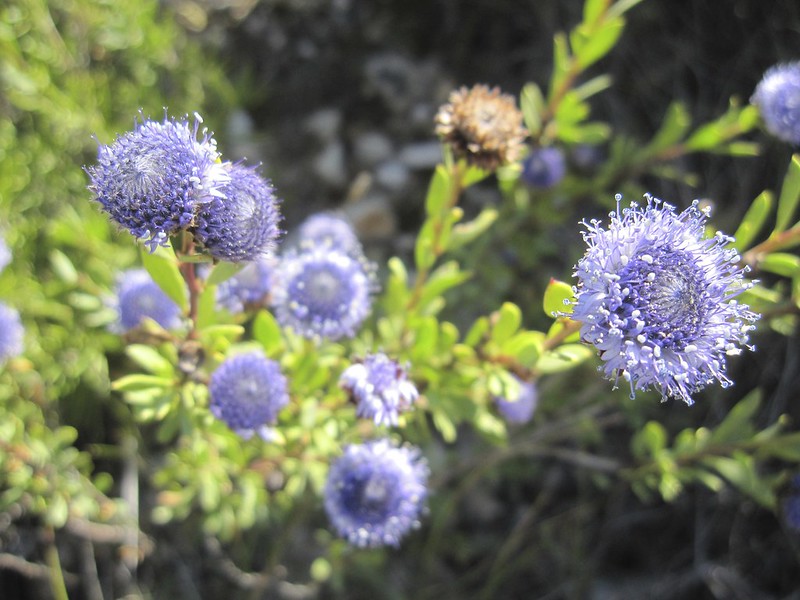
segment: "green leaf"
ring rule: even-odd
[[[773,509],[776,503],[776,497],[769,487],[764,484],[757,475],[754,458],[742,453],[736,452],[733,457],[714,456],[704,457],[701,463],[715,470],[740,491],[746,494],[768,509]]]
[[[386,312],[390,315],[399,314],[404,312],[409,300],[408,279],[408,274],[404,264],[398,257],[393,257],[388,260],[388,267],[389,275],[387,279],[384,292],[382,296],[382,303]]]
[[[174,376],[174,368],[171,362],[163,356],[153,347],[141,344],[134,344],[126,347],[125,352],[128,356],[141,367],[147,371],[156,375],[168,378]]]
[[[545,314],[550,317],[554,318],[563,313],[571,314],[573,310],[571,303],[574,298],[574,293],[571,285],[567,283],[551,278],[544,292],[543,307]]]
[[[775,233],[782,232],[788,227],[792,220],[796,210],[797,206],[800,201],[800,154],[793,154],[789,167],[783,181],[781,192],[779,196],[776,220]]]
[[[217,285],[227,280],[235,275],[248,265],[250,263],[244,262],[240,263],[224,262],[220,262],[214,266],[206,281],[207,285]]]
[[[449,246],[450,250],[459,248],[473,241],[488,230],[496,220],[499,214],[496,209],[490,207],[482,210],[476,218],[469,222],[456,224],[452,230]]]
[[[710,443],[715,444],[745,440],[753,436],[754,430],[751,421],[759,407],[761,399],[761,395],[759,390],[754,390],[732,408],[724,419],[712,432],[710,438]]]
[[[130,374],[122,377],[114,381],[111,386],[112,390],[123,392],[134,391],[139,391],[153,389],[163,390],[171,387],[175,384],[171,378],[140,374]]]
[[[656,457],[666,449],[667,433],[663,425],[656,421],[649,421],[645,425],[633,438],[631,442],[632,450],[633,455],[641,460],[648,460]]]
[[[645,152],[654,154],[677,143],[686,133],[691,125],[691,118],[684,104],[677,101],[670,104],[665,115],[660,128],[653,138],[645,148]]]
[[[436,348],[439,330],[437,320],[433,317],[426,317],[419,320],[419,321],[413,329],[414,333],[414,340],[413,345],[410,350],[412,362],[422,361],[426,360],[436,352]]]
[[[775,252],[767,255],[759,262],[758,266],[760,270],[772,273],[789,278],[794,278],[800,274],[800,259],[797,255],[786,253]]]
[[[439,432],[446,443],[451,443],[455,441],[457,434],[455,425],[445,411],[437,410],[432,412],[432,417],[434,425]]]
[[[50,253],[49,259],[52,268],[57,277],[66,283],[73,285],[77,283],[78,279],[78,273],[70,259],[61,251],[57,249],[53,249]]]
[[[489,320],[485,317],[479,317],[472,326],[464,338],[464,344],[474,348],[480,343],[489,330]]]
[[[800,432],[792,432],[772,439],[762,445],[757,452],[758,456],[769,456],[791,462],[800,462]]]
[[[575,55],[581,69],[585,69],[599,60],[609,52],[615,45],[622,33],[625,23],[624,19],[620,17],[608,19],[586,39],[579,50],[575,50]]]
[[[436,255],[434,247],[434,223],[431,219],[427,219],[423,225],[417,238],[415,246],[415,263],[419,271],[427,271],[433,265],[436,260]]]
[[[455,287],[466,281],[471,277],[471,273],[460,271],[457,261],[450,261],[439,266],[431,275],[424,285],[420,298],[419,304],[422,308],[435,298],[442,295],[446,291]]]
[[[513,334],[517,332],[522,322],[522,316],[520,308],[513,303],[507,302],[493,315],[492,322],[491,340],[497,343],[501,344],[510,338]]]
[[[284,349],[284,344],[280,327],[272,314],[266,310],[261,309],[258,313],[253,321],[252,330],[253,337],[264,349],[267,356],[274,357],[280,354]]]
[[[155,251],[151,253],[144,246],[140,246],[140,255],[144,266],[152,278],[162,290],[169,297],[185,312],[188,308],[188,295],[185,282],[180,272],[178,260],[171,245],[167,246],[157,246]]]
[[[548,374],[560,372],[568,370],[577,366],[594,355],[594,351],[591,347],[581,344],[564,344],[543,354],[536,363],[536,370],[543,374]]]
[[[761,230],[765,222],[771,211],[773,196],[769,191],[764,191],[755,199],[748,210],[734,235],[735,241],[733,246],[737,251],[741,252],[750,247],[753,241]]]
[[[426,212],[429,217],[439,217],[444,208],[448,204],[454,189],[454,183],[450,173],[444,165],[438,164],[430,182],[425,201]]]
[[[521,331],[514,335],[500,346],[500,350],[502,354],[513,357],[524,367],[529,368],[534,366],[542,352],[542,347],[545,337],[543,333],[538,331]]]
[[[596,22],[603,14],[606,10],[609,0],[586,0],[583,9],[583,23],[590,25]]]
[[[524,119],[525,124],[531,136],[534,137],[540,132],[542,124],[542,115],[546,108],[546,104],[542,93],[539,87],[534,83],[528,83],[523,88],[520,97],[520,104]]]

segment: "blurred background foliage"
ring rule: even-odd
[[[22,311],[27,351],[0,372],[0,545],[2,598],[48,598],[60,588],[48,578],[57,569],[74,597],[212,598],[236,590],[251,597],[414,598],[795,597],[800,545],[777,511],[786,486],[785,462],[796,462],[796,439],[771,447],[768,436],[796,429],[800,375],[795,322],[762,323],[757,352],[733,364],[735,389],[707,392],[693,408],[659,404],[656,395],[611,393],[590,362],[539,381],[541,402],[533,424],[509,432],[484,406],[458,414],[459,403],[433,396],[431,422],[419,418],[405,436],[425,445],[435,489],[424,530],[398,550],[352,551],[329,533],[317,499],[327,464],[300,454],[282,457],[282,447],[242,445],[216,422],[174,440],[186,412],[167,406],[157,414],[153,398],[127,405],[110,383],[131,370],[172,373],[175,349],[128,346],[105,329],[114,316],[107,303],[116,273],[140,260],[135,246],[90,203],[83,166],[94,161],[97,146],[130,129],[134,117],[201,113],[225,152],[261,158],[282,197],[289,230],[314,210],[341,206],[356,197],[361,166],[346,161],[343,185],[323,185],[308,173],[321,142],[306,132],[311,114],[336,106],[349,153],[359,132],[376,128],[404,144],[434,139],[429,113],[454,86],[487,81],[535,105],[534,81],[547,99],[554,81],[554,34],[582,21],[584,2],[451,1],[365,2],[342,0],[189,1],[9,0],[0,9],[0,221],[15,262],[0,275],[0,298]],[[472,278],[463,286],[457,272],[439,272],[455,288],[410,326],[416,339],[431,335],[439,342],[408,349],[419,362],[450,356],[454,328],[464,336],[478,318],[511,301],[522,309],[514,331],[547,331],[553,321],[541,303],[552,277],[567,281],[582,250],[576,221],[608,213],[616,191],[634,199],[646,190],[681,207],[697,196],[712,204],[714,226],[732,233],[764,189],[779,197],[792,150],[751,130],[757,125],[745,106],[762,72],[776,62],[798,58],[800,7],[794,2],[648,0],[630,10],[622,34],[580,83],[607,75],[591,98],[591,121],[607,124],[610,136],[543,129],[537,139],[573,150],[590,140],[600,160],[579,169],[574,154],[566,181],[553,190],[529,190],[511,173],[469,187],[460,205],[468,221],[481,215],[495,226],[450,254]],[[288,447],[305,448],[308,424],[326,423],[311,442],[323,458],[334,454],[348,423],[319,399],[337,395],[328,373],[345,351],[333,344],[319,357],[297,339],[274,345],[275,323],[263,314],[246,331],[273,356],[283,355],[296,374],[293,395],[302,398],[285,424]],[[389,236],[373,238],[366,249],[379,260],[398,255],[414,274],[426,263],[415,234],[425,219],[447,218],[425,207],[429,170],[419,169],[389,207],[397,223]],[[403,308],[391,294],[406,287],[398,261],[382,272],[387,288],[374,338],[387,345],[396,341],[391,318]],[[726,115],[740,127],[695,150],[688,141],[699,128]],[[769,272],[767,305],[797,298]],[[771,204],[748,222],[770,228],[776,220]],[[209,344],[224,354],[236,331],[223,330]],[[253,125],[244,142],[232,117],[245,113]],[[466,387],[465,374],[456,372],[441,386]],[[362,354],[374,340],[368,337],[353,344]],[[418,106],[426,120],[409,127]],[[407,62],[379,61],[390,52]]]

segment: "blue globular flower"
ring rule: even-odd
[[[220,260],[232,262],[245,262],[257,260],[274,252],[280,232],[279,226],[280,215],[274,189],[270,182],[261,177],[254,168],[239,164],[228,164],[229,183],[223,188],[224,197],[215,198],[201,207],[198,214],[194,231],[195,236],[212,256]]]
[[[7,245],[4,238],[0,235],[0,272],[2,272],[5,268],[10,263],[12,259],[12,255],[10,250]]]
[[[249,439],[255,432],[268,441],[272,438],[272,430],[270,426],[276,422],[278,413],[289,401],[286,378],[280,371],[280,365],[257,351],[232,356],[223,361],[211,376],[209,384],[210,402],[209,406],[211,413],[244,439]]]
[[[298,228],[297,234],[300,241],[307,241],[317,244],[326,244],[347,251],[361,252],[361,244],[352,226],[345,218],[329,213],[322,212],[313,214],[304,220]]]
[[[268,303],[269,295],[273,286],[273,273],[276,267],[276,259],[272,256],[251,262],[236,274],[218,285],[216,297],[217,304],[235,314],[243,312],[251,307],[259,307]]]
[[[140,326],[145,318],[151,319],[166,329],[174,329],[180,326],[182,322],[180,307],[168,296],[162,290],[145,269],[131,269],[121,273],[118,277],[115,291],[116,295],[114,303],[118,315],[117,322],[112,326],[113,330],[119,333],[124,333]]]
[[[531,420],[536,408],[538,401],[538,392],[534,383],[525,381],[518,379],[519,386],[517,395],[515,399],[500,397],[495,397],[494,400],[498,410],[503,417],[508,423],[515,424],[524,424]]]
[[[427,496],[427,479],[429,473],[427,463],[416,448],[407,446],[399,447],[393,445],[389,440],[379,439],[356,445],[347,446],[342,456],[331,465],[324,491],[324,506],[330,520],[337,532],[351,544],[360,547],[398,546],[402,538],[411,530],[419,527]]]
[[[363,362],[357,362],[349,366],[341,375],[339,385],[349,393],[356,406],[357,416],[374,420],[375,424],[395,426],[398,424],[399,413],[409,410],[419,395],[414,383],[408,380],[406,370],[383,353],[366,356]]]
[[[276,287],[272,296],[276,318],[283,327],[290,327],[306,338],[327,338],[333,340],[354,336],[358,328],[371,312],[372,294],[375,289],[374,266],[361,256],[354,256],[346,251],[327,244],[303,244],[299,247],[289,249],[281,258],[276,274]]]
[[[697,201],[678,215],[670,205],[647,195],[644,208],[634,205],[621,211],[618,204],[616,212],[611,212],[609,227],[605,230],[597,220],[584,224],[587,231],[582,235],[589,248],[574,270],[578,281],[571,317],[580,322],[582,339],[596,347],[604,364],[602,368],[606,376],[616,382],[620,376],[629,381],[632,398],[636,390],[657,389],[665,400],[668,396],[692,404],[692,394],[717,380],[724,388],[732,383],[726,375],[726,357],[739,354],[758,316],[736,301],[736,296],[753,285],[744,279],[737,252],[726,247],[733,239],[718,232],[712,239],[703,234],[708,212],[699,209]]]
[[[564,178],[566,171],[566,162],[563,152],[555,147],[551,146],[533,149],[524,160],[522,166],[522,180],[532,187],[545,189],[555,186]]]
[[[4,363],[9,359],[22,354],[24,345],[24,329],[18,311],[10,307],[3,303],[0,303],[0,364]]]
[[[110,145],[99,145],[97,164],[86,168],[91,181],[89,187],[102,207],[116,223],[147,243],[153,250],[157,244],[166,244],[170,235],[193,225],[199,208],[223,196],[223,190],[229,179],[228,171],[220,162],[215,140],[204,129],[199,140],[198,131],[201,121],[199,115],[195,115],[194,123],[190,124],[187,119],[177,120],[166,118],[161,122],[145,119],[135,124],[134,130],[121,135]]]
[[[757,87],[751,99],[752,103],[758,107],[766,129],[777,138],[795,145],[800,145],[800,62],[774,66],[766,72]]]

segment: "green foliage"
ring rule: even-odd
[[[640,0],[585,0],[580,24],[554,37],[554,64],[549,84],[526,83],[518,100],[533,147],[553,144],[567,151],[609,142],[607,159],[584,172],[574,169],[552,190],[533,190],[521,183],[519,163],[492,174],[455,159],[447,146],[430,179],[413,252],[390,258],[372,316],[353,340],[308,340],[281,326],[267,307],[234,316],[216,305],[216,289],[244,266],[214,262],[180,236],[152,252],[115,231],[89,200],[82,164],[91,161],[98,139],[105,142],[129,127],[132,115],[212,110],[209,121],[218,122],[233,99],[216,62],[176,26],[173,14],[154,0],[136,4],[85,0],[15,0],[0,10],[0,78],[7,93],[0,109],[0,210],[16,260],[0,276],[0,295],[21,311],[27,332],[25,357],[11,360],[0,374],[0,510],[29,517],[33,528],[69,529],[69,522],[130,524],[131,497],[120,492],[125,460],[135,465],[144,505],[134,528],[193,541],[214,536],[238,549],[246,565],[259,546],[269,555],[267,569],[278,573],[292,543],[309,543],[299,559],[315,583],[346,591],[346,572],[387,569],[389,554],[350,552],[320,524],[320,502],[329,465],[346,445],[385,435],[430,450],[433,524],[420,554],[426,561],[450,544],[450,515],[478,484],[524,480],[531,488],[502,493],[536,496],[499,555],[512,556],[522,530],[560,518],[565,506],[550,495],[575,487],[584,498],[607,493],[613,483],[627,484],[643,499],[678,500],[687,486],[699,483],[717,493],[728,485],[768,510],[777,511],[782,484],[800,461],[800,437],[785,414],[765,425],[760,390],[753,391],[709,426],[692,423],[675,433],[661,406],[655,419],[649,397],[619,403],[603,381],[591,384],[596,349],[580,341],[580,324],[570,319],[575,292],[568,280],[577,220],[606,210],[614,192],[639,187],[643,175],[694,182],[678,160],[692,153],[718,153],[736,161],[759,151],[745,136],[759,124],[757,110],[732,100],[724,115],[695,126],[685,103],[673,102],[648,140],[640,141],[592,118],[592,99],[614,90],[610,76],[590,73],[624,35],[627,14]],[[730,248],[765,279],[741,295],[777,332],[794,334],[800,302],[800,258],[789,251],[799,245],[800,155],[793,156],[779,194],[765,191],[746,210]],[[289,384],[290,404],[281,411],[271,438],[243,439],[209,412],[208,380],[225,358],[254,349],[277,361]],[[392,429],[360,418],[338,378],[348,365],[380,349],[405,366],[421,397]],[[189,327],[168,332],[151,320],[122,337],[108,332],[116,316],[109,300],[116,270],[139,262],[184,312]],[[496,407],[496,399],[517,399],[522,384],[533,384],[540,397],[532,425],[508,425]],[[471,186],[498,187],[501,201],[474,206],[461,201]],[[503,578],[502,569],[492,567],[486,597]],[[136,440],[138,451],[131,457],[120,440]],[[467,550],[457,559],[483,569]],[[562,468],[557,477],[545,476],[554,460]],[[630,437],[618,445],[611,435]]]
[[[625,473],[638,495],[647,498],[654,489],[667,501],[674,501],[690,483],[701,483],[716,493],[722,488],[725,481],[766,508],[775,510],[776,506],[776,491],[781,480],[759,472],[759,467],[765,460],[778,459],[794,462],[800,454],[800,436],[795,432],[785,432],[786,418],[782,418],[760,432],[753,422],[761,401],[760,394],[756,391],[741,400],[715,428],[685,429],[676,435],[672,446],[668,445],[667,431],[659,422],[649,421],[631,440],[632,454],[639,464]]]

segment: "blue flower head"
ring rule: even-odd
[[[361,245],[353,228],[347,220],[334,214],[322,212],[311,215],[302,222],[298,229],[298,237],[300,241],[306,241],[317,244],[327,244],[348,252],[352,250],[356,252],[361,252]]]
[[[381,439],[358,445],[347,445],[342,456],[331,465],[324,491],[324,506],[330,520],[337,532],[351,544],[360,547],[398,546],[402,538],[411,530],[419,526],[427,495],[428,466],[418,449],[411,447],[396,447],[389,440]]]
[[[275,423],[278,413],[289,401],[286,378],[280,371],[280,365],[257,351],[228,357],[212,374],[209,384],[210,402],[209,407],[212,414],[224,422],[235,432],[245,439],[249,439],[255,432],[268,441],[271,437],[271,425]]]
[[[259,307],[266,304],[273,285],[273,273],[276,266],[276,261],[274,257],[266,257],[250,263],[235,275],[218,285],[216,299],[218,305],[225,308],[234,314],[243,312],[250,307]]]
[[[354,336],[358,328],[371,312],[372,294],[375,289],[375,267],[360,255],[356,256],[328,244],[303,244],[298,248],[292,248],[281,258],[276,274],[276,286],[273,297],[276,318],[281,325],[292,328],[299,334],[307,338],[327,338],[332,340]]]
[[[521,380],[518,379],[519,387],[517,397],[514,399],[499,397],[494,398],[498,410],[503,417],[508,423],[515,424],[523,424],[529,422],[535,411],[538,401],[538,392],[534,383]]]
[[[124,333],[140,326],[144,318],[150,318],[165,329],[175,329],[181,325],[181,309],[173,300],[169,298],[153,280],[145,269],[131,269],[121,273],[117,278],[115,306],[118,314],[117,322],[112,326],[113,330],[119,333]]]
[[[529,186],[545,189],[555,186],[564,178],[566,171],[566,163],[564,155],[560,149],[553,146],[533,149],[523,162],[522,178]]]
[[[398,414],[410,409],[419,394],[413,382],[409,381],[405,369],[382,353],[366,356],[365,361],[352,364],[341,375],[339,385],[349,393],[356,405],[357,417],[373,419],[376,424],[394,426],[398,425]]]
[[[800,145],[800,61],[788,64],[774,66],[766,72],[751,98],[751,102],[759,108],[766,129],[777,138],[795,145]]]
[[[254,168],[239,164],[228,164],[230,182],[223,188],[224,197],[216,198],[202,206],[199,212],[194,231],[196,239],[200,241],[212,256],[220,260],[232,262],[245,262],[257,260],[273,253],[280,233],[278,202],[271,184],[257,173]]]
[[[0,303],[0,364],[4,363],[9,359],[18,356],[23,353],[24,339],[24,329],[18,312],[4,303]]]
[[[162,123],[145,119],[136,123],[133,131],[121,135],[111,145],[99,145],[97,165],[85,168],[91,180],[89,187],[105,212],[119,225],[136,237],[145,240],[151,248],[167,242],[170,235],[192,226],[199,208],[222,196],[229,177],[219,158],[214,139],[204,129],[199,140],[197,136],[201,118],[196,114],[194,123],[190,124],[187,119],[177,120],[165,118]]]
[[[736,250],[725,248],[733,239],[720,233],[709,239],[704,238],[704,227],[708,214],[699,209],[697,201],[678,215],[673,207],[646,195],[647,205],[642,208],[633,203],[629,209],[610,213],[610,226],[605,230],[597,220],[587,224],[583,237],[589,248],[574,270],[578,280],[572,318],[581,323],[581,338],[596,347],[604,364],[602,368],[606,376],[615,381],[621,376],[630,383],[631,393],[653,387],[661,392],[663,401],[668,396],[693,404],[692,394],[717,380],[724,388],[732,383],[726,376],[726,358],[740,353],[758,316],[734,298],[753,284],[744,280]]]

